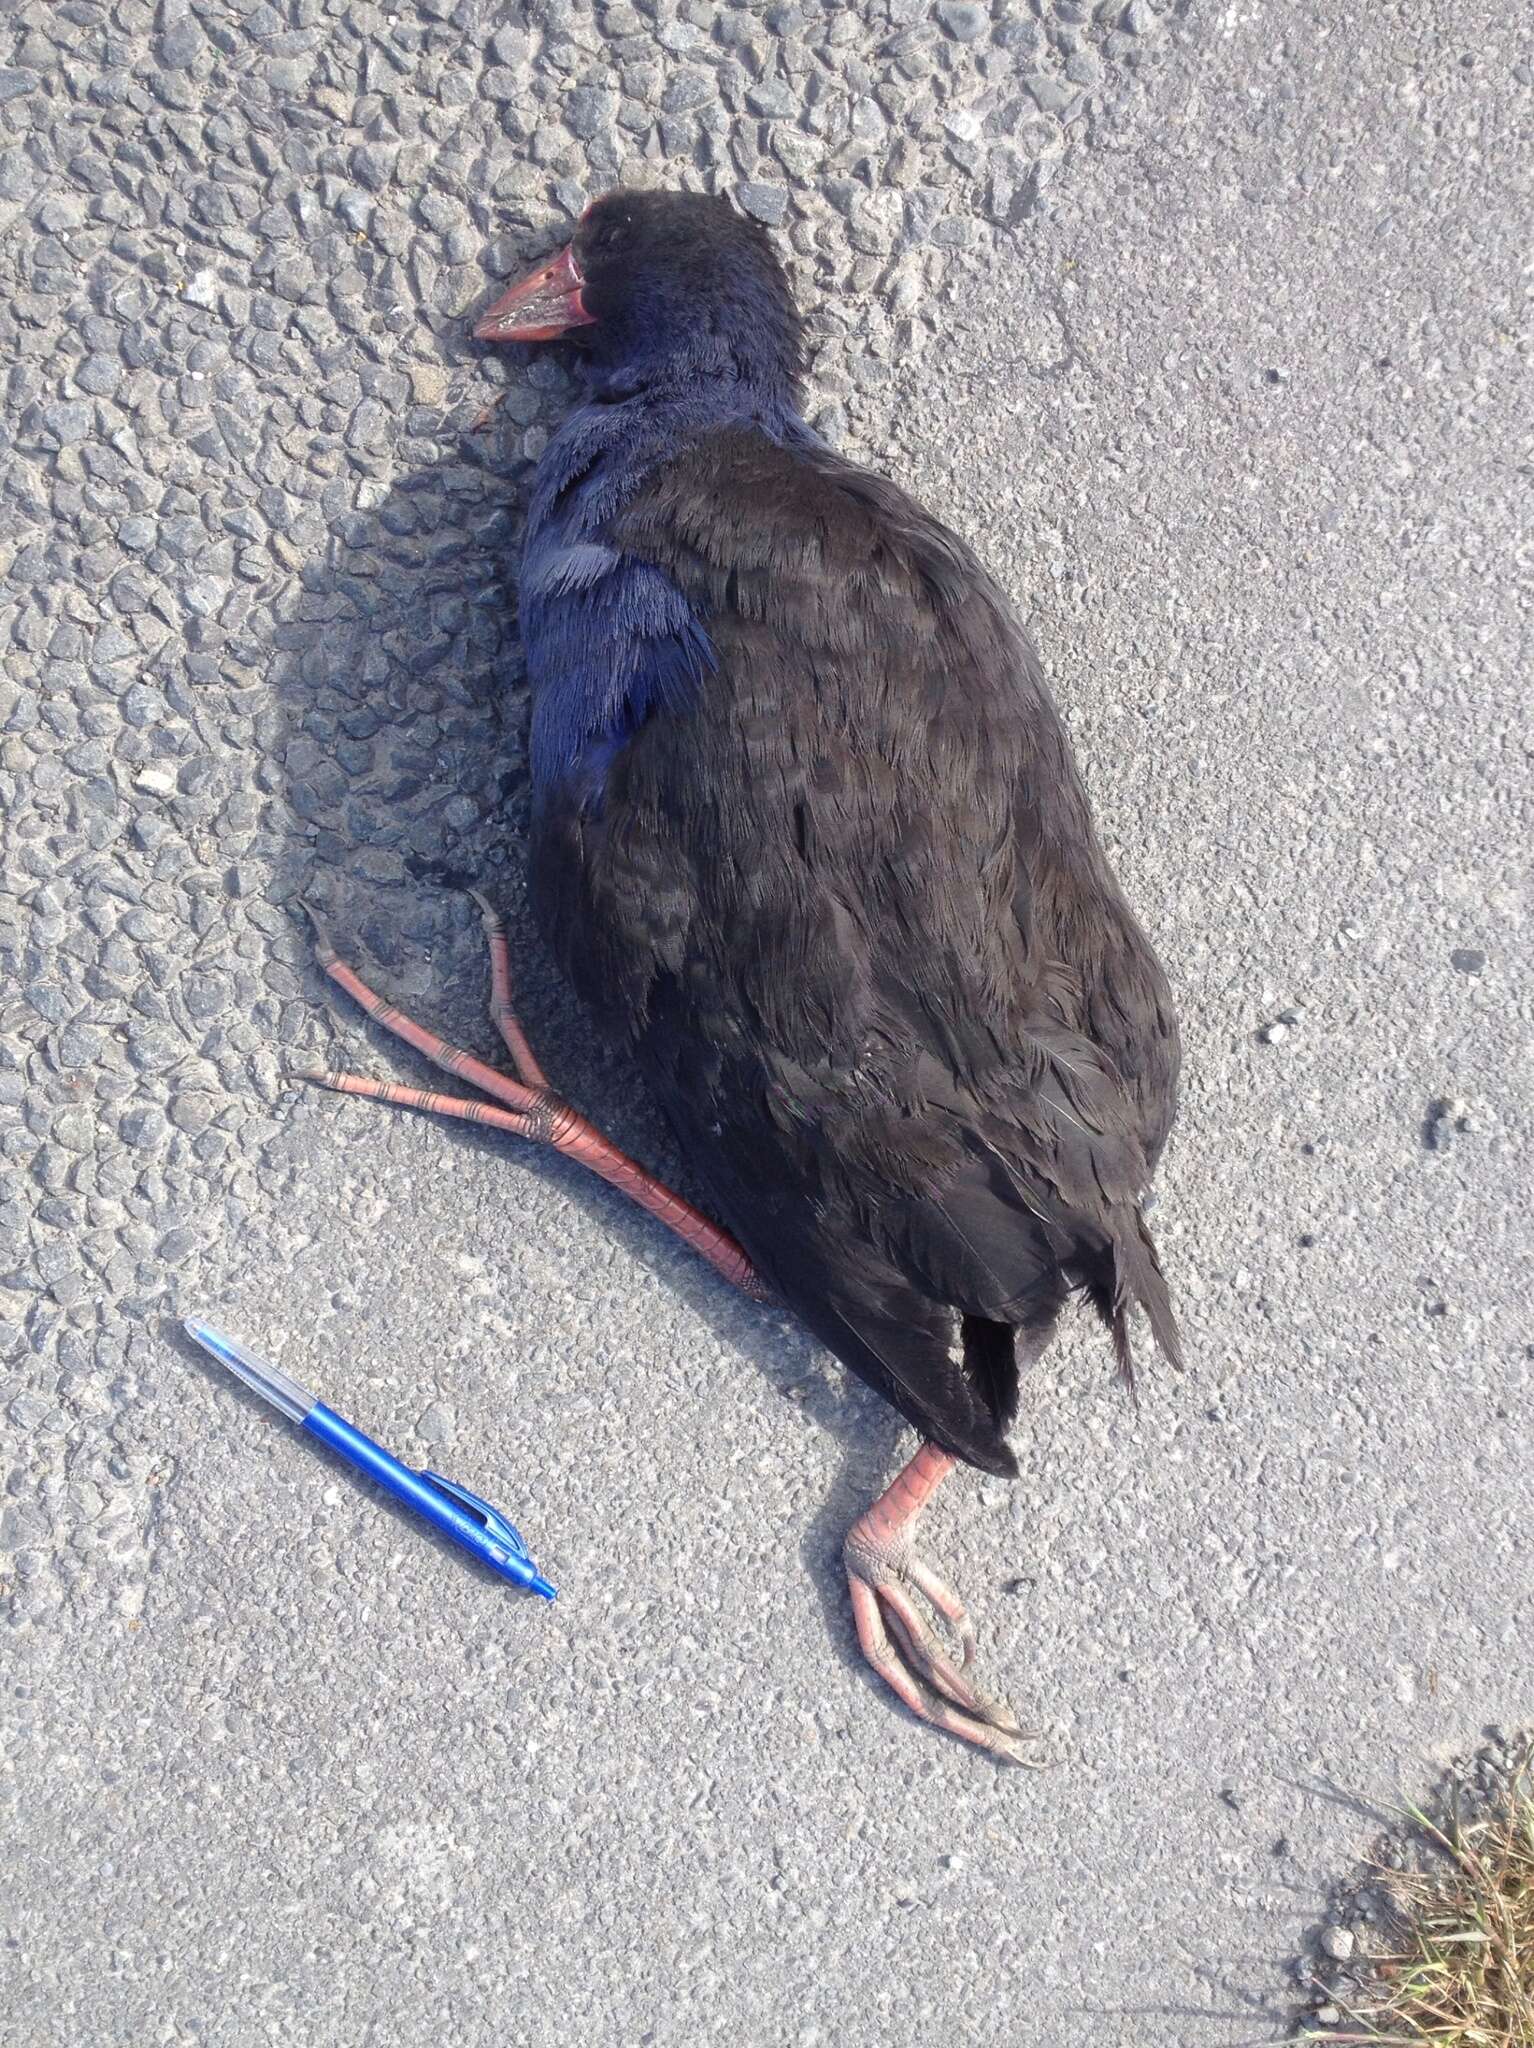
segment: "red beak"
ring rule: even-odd
[[[531,342],[552,339],[576,327],[595,321],[582,302],[581,290],[582,278],[571,246],[503,293],[480,318],[472,331],[476,340]]]

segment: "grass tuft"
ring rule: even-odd
[[[1525,1742],[1491,1796],[1462,1812],[1462,1788],[1456,1785],[1439,1820],[1410,1805],[1403,1810],[1411,1836],[1410,1868],[1373,1867],[1369,1886],[1385,1907],[1380,1951],[1361,1956],[1350,1995],[1333,1990],[1329,2000],[1345,2017],[1344,2025],[1308,2030],[1300,2038],[1309,2042],[1370,2044],[1370,2048],[1534,2048],[1534,1742]]]

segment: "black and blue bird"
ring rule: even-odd
[[[451,1047],[377,998],[321,941],[326,966],[373,1014],[498,1107],[331,1074],[331,1086],[494,1123],[577,1156],[673,1227],[739,1285],[776,1298],[919,1432],[921,1448],[845,1540],[853,1619],[866,1658],[913,1712],[995,1753],[1023,1760],[1018,1722],[971,1677],[975,1635],[963,1605],[915,1551],[920,1508],[956,1462],[1010,1477],[1020,1372],[1042,1351],[1073,1294],[1098,1311],[1127,1379],[1135,1311],[1175,1362],[1177,1327],[1142,1205],[1174,1114],[1180,1042],[1167,980],[1104,855],[1062,723],[1014,609],[965,543],[901,489],[831,449],[803,420],[801,322],[769,233],[719,197],[619,190],[589,206],[570,247],[499,299],[475,330],[489,341],[570,340],[582,395],[539,460],[519,593],[532,696],[533,895],[546,938],[578,992],[639,1063],[706,1198],[706,1215],[665,1189],[556,1095],[514,1018],[504,929],[486,904],[495,1005],[515,1079]],[[951,1650],[917,1603],[928,1601],[956,1631]]]

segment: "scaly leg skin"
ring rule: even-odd
[[[618,1148],[552,1090],[515,1015],[511,1001],[509,955],[504,925],[489,904],[476,893],[490,951],[493,1016],[517,1073],[514,1079],[416,1023],[375,992],[338,956],[319,917],[308,904],[303,905],[316,933],[316,955],[327,974],[379,1024],[450,1074],[489,1095],[505,1107],[340,1073],[300,1069],[295,1078],[341,1092],[482,1124],[546,1144],[585,1165],[665,1225],[752,1299],[767,1300],[769,1292],[740,1246],[708,1218]]]
[[[966,1676],[974,1656],[975,1632],[962,1602],[914,1553],[915,1525],[931,1494],[958,1462],[952,1455],[927,1441],[875,1503],[849,1529],[843,1552],[859,1644],[868,1663],[916,1716],[1010,1762],[1041,1769],[1043,1764],[1021,1751],[1024,1735],[1009,1708],[987,1696]],[[915,1605],[908,1589],[921,1593],[957,1629],[961,1659],[955,1664]]]

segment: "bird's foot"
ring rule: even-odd
[[[338,1072],[300,1069],[294,1077],[332,1090],[489,1126],[548,1145],[592,1170],[672,1230],[728,1280],[756,1299],[765,1299],[768,1292],[741,1247],[708,1218],[618,1148],[553,1091],[513,1009],[508,944],[504,923],[485,897],[471,891],[480,910],[490,954],[492,1016],[510,1057],[515,1075],[507,1075],[417,1023],[369,987],[338,955],[319,916],[305,904],[316,935],[316,955],[328,976],[366,1011],[371,1019],[450,1074],[483,1092],[502,1106]]]
[[[850,1527],[843,1552],[858,1639],[864,1656],[876,1673],[918,1717],[1012,1763],[1042,1768],[1022,1747],[1027,1738],[1009,1707],[982,1691],[968,1675],[975,1653],[975,1630],[961,1599],[916,1555],[915,1526],[928,1497],[957,1461],[930,1442],[920,1450],[881,1497]],[[918,1608],[912,1594],[921,1594],[955,1630],[960,1645],[957,1664]]]

